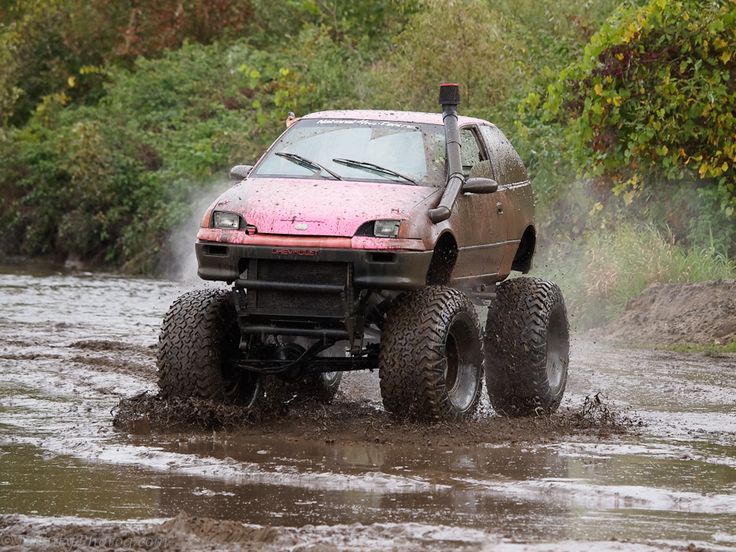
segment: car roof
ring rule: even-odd
[[[311,113],[302,117],[304,119],[355,119],[413,123],[420,124],[434,124],[443,125],[442,113],[433,113],[385,110],[330,110]],[[491,125],[488,121],[476,118],[464,116],[458,116],[458,125],[463,126],[472,124],[481,125]]]

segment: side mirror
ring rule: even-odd
[[[470,177],[464,183],[462,189],[463,193],[483,194],[487,194],[496,192],[498,188],[498,183],[494,180],[490,178],[480,177]]]
[[[253,167],[252,165],[235,165],[230,169],[229,176],[230,180],[236,181],[240,181],[246,178],[249,174]]]

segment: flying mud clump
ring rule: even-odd
[[[133,397],[123,398],[113,410],[113,426],[117,429],[134,433],[146,433],[153,430],[196,429],[202,430],[223,429],[235,429],[251,425],[267,418],[271,419],[279,417],[281,409],[259,407],[245,408],[241,406],[194,398],[165,398],[145,392]]]
[[[576,430],[596,430],[602,433],[625,433],[644,426],[643,420],[623,414],[606,401],[605,397],[600,392],[590,396],[586,396],[582,405],[574,409],[568,409],[559,419],[560,423]]]

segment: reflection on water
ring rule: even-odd
[[[391,522],[416,522],[477,527],[511,537],[536,540],[651,539],[721,541],[736,533],[736,430],[727,422],[736,412],[733,383],[722,376],[731,359],[668,355],[662,358],[648,351],[621,352],[579,343],[571,370],[571,397],[602,389],[615,399],[628,402],[652,423],[641,437],[552,444],[457,447],[431,447],[294,440],[250,430],[237,433],[127,436],[110,428],[110,410],[121,396],[152,388],[152,350],[160,318],[181,288],[173,282],[102,275],[0,274],[0,454],[0,513],[73,516],[110,519],[145,519],[187,514],[256,523],[286,525]],[[128,344],[128,348],[93,353],[115,361],[91,367],[78,359],[86,353],[77,343],[83,339]],[[697,380],[698,401],[679,400],[679,392],[693,386]],[[656,393],[657,386],[668,385],[669,397]],[[645,369],[629,372],[632,360]],[[126,368],[132,361],[144,367],[135,371]]]
[[[611,539],[626,534],[628,538],[655,538],[708,540],[733,524],[733,497],[711,495],[711,504],[700,504],[685,493],[666,491],[657,497],[629,468],[632,457],[600,461],[594,469],[582,459],[559,456],[553,449],[532,452],[509,449],[474,449],[439,460],[431,469],[415,467],[422,459],[400,465],[387,456],[377,467],[391,473],[418,474],[439,484],[433,492],[396,492],[392,489],[340,491],[298,485],[258,484],[162,472],[134,466],[81,462],[68,457],[46,456],[42,450],[26,446],[5,446],[0,461],[2,479],[0,489],[0,513],[22,513],[48,516],[63,515],[112,519],[142,519],[173,516],[180,512],[198,516],[245,521],[250,523],[287,525],[390,522],[415,522],[458,525],[487,529],[516,538],[548,540],[577,539]],[[304,479],[310,479],[308,466],[317,471],[334,469],[335,473],[364,473],[367,447],[340,446],[330,456],[331,460],[321,467],[308,451],[291,449],[290,454],[305,466]],[[628,486],[641,485],[639,495],[626,496],[626,487],[606,487],[601,481],[609,472],[629,473]],[[568,489],[539,488],[536,493],[525,482],[580,482]],[[255,442],[247,454],[241,445],[229,453],[243,452],[242,460],[248,460],[263,443]],[[664,490],[671,481],[660,468],[659,482]],[[349,461],[353,454],[359,463]]]

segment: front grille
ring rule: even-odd
[[[248,310],[256,314],[264,314],[282,316],[298,316],[343,317],[346,310],[346,293],[314,291],[256,289],[248,289],[249,304]],[[323,262],[314,262],[299,260],[258,259],[250,262],[244,284],[247,289],[247,281],[254,280],[261,282],[275,282],[292,284],[332,285],[344,288],[348,285],[348,267],[347,263]]]
[[[266,281],[276,281],[292,283],[319,284],[345,285],[347,281],[347,264],[331,262],[315,262],[296,260],[292,261],[282,260],[262,259],[257,262],[256,275],[255,279]]]

